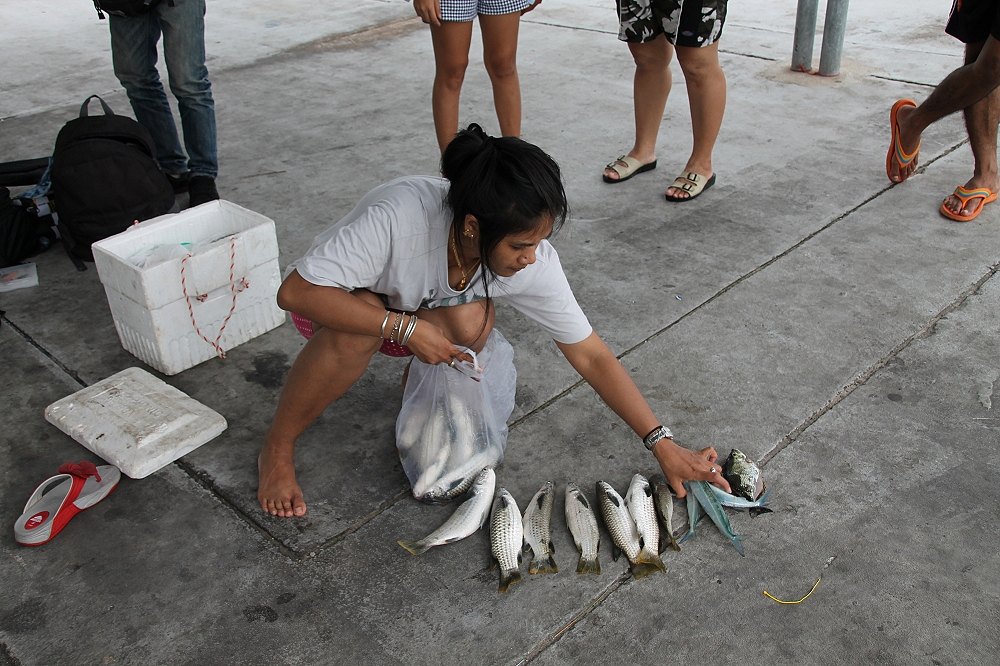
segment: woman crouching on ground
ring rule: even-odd
[[[361,377],[376,352],[415,356],[427,364],[451,364],[456,359],[472,360],[459,346],[481,351],[494,324],[493,301],[508,302],[551,334],[567,360],[609,406],[648,445],[674,490],[682,497],[684,480],[707,480],[729,489],[715,464],[717,453],[710,447],[696,452],[677,445],[656,417],[621,363],[594,331],[576,301],[548,237],[562,225],[568,208],[557,164],[539,148],[517,138],[490,138],[475,124],[456,136],[442,155],[442,178],[418,176],[398,178],[369,192],[350,213],[318,237],[309,252],[295,264],[278,291],[278,305],[293,313],[293,320],[308,341],[291,368],[258,461],[260,506],[270,514],[283,517],[304,516],[307,507],[295,476],[294,445],[302,432]]]

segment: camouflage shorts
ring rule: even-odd
[[[702,47],[711,45],[720,38],[726,15],[727,0],[617,0],[620,25],[619,39],[627,42],[644,43],[664,34],[669,42],[675,46]]]

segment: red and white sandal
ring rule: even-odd
[[[39,546],[49,542],[63,529],[74,516],[104,499],[118,486],[121,476],[120,470],[112,465],[96,466],[87,460],[76,463],[65,463],[58,468],[59,473],[40,484],[29,499],[22,514],[14,526],[15,542],[25,546]]]

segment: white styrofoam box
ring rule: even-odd
[[[140,479],[154,472],[216,437],[227,428],[227,421],[218,413],[140,368],[135,367],[124,370],[49,405],[45,410],[46,419],[86,448],[117,467],[130,478]]]
[[[274,222],[267,217],[221,199],[174,214],[165,215],[134,225],[125,231],[93,244],[95,262],[123,348],[166,375],[173,375],[218,355],[218,351],[196,331],[196,326],[208,340],[214,342],[233,305],[232,284],[237,284],[236,306],[217,344],[226,351],[282,324],[286,319],[275,298],[281,280]],[[184,284],[189,298],[185,299]]]

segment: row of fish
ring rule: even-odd
[[[528,570],[530,574],[554,573],[558,571],[551,539],[551,515],[554,503],[554,484],[548,480],[532,497],[522,515],[515,500],[505,488],[496,489],[496,475],[492,468],[486,468],[477,475],[467,498],[443,525],[419,541],[399,541],[400,546],[416,556],[433,547],[461,540],[477,532],[489,517],[491,558],[498,565],[500,572],[499,590],[503,592],[521,579],[520,566],[522,549],[532,552]],[[673,499],[669,487],[661,474],[647,480],[642,474],[634,474],[624,499],[608,482],[598,481],[596,485],[598,507],[613,543],[613,558],[625,553],[635,579],[666,569],[660,554],[668,547],[681,550],[672,530]],[[736,495],[732,495],[705,482],[687,483],[689,529],[682,542],[694,535],[696,523],[706,513],[743,555],[741,537],[733,532],[722,507],[744,508],[759,512],[768,511],[759,469],[738,450],[733,450],[723,469]],[[575,483],[569,482],[565,490],[565,519],[580,554],[576,572],[600,574],[600,534],[595,513],[585,495]]]

